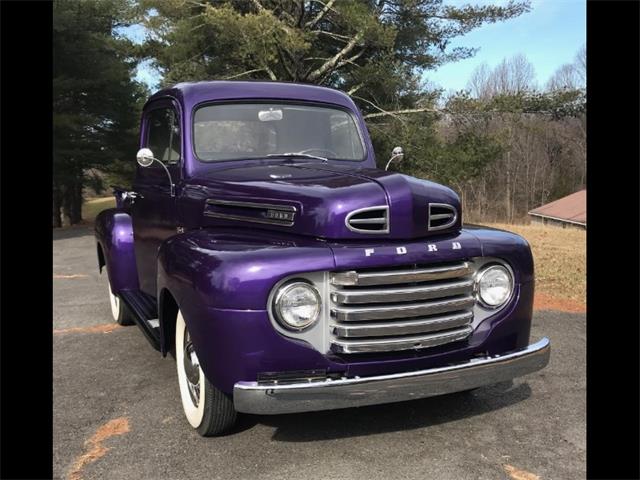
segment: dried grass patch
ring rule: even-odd
[[[541,294],[542,304],[553,303],[553,299],[560,300],[569,300],[573,304],[577,303],[584,306],[586,302],[586,231],[572,228],[565,228],[532,224],[528,225],[489,224],[489,226],[506,230],[519,234],[529,242],[534,256],[536,281],[536,293]]]

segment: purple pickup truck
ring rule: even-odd
[[[106,268],[113,319],[122,325],[137,324],[155,349],[175,357],[182,404],[188,422],[203,436],[225,433],[234,426],[238,413],[267,414],[314,411],[396,402],[467,390],[508,380],[541,369],[548,363],[551,348],[547,338],[529,344],[535,276],[531,252],[526,240],[509,232],[463,224],[458,194],[439,184],[376,168],[372,145],[361,113],[347,94],[331,89],[293,83],[216,81],[179,84],[155,93],[143,108],[137,172],[132,190],[115,187],[117,208],[102,211],[95,222],[99,270]],[[396,148],[387,164],[402,161],[402,149]]]

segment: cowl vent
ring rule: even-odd
[[[353,232],[367,234],[385,234],[389,233],[389,223],[388,206],[376,206],[356,210],[348,214],[345,220],[346,227]]]
[[[446,229],[454,225],[458,216],[456,209],[452,206],[447,204],[433,203],[429,203],[429,208],[428,231],[436,231]]]

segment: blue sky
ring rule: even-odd
[[[447,90],[457,91],[465,88],[473,70],[483,62],[492,67],[500,63],[503,59],[520,53],[524,54],[534,66],[538,84],[542,87],[558,67],[565,63],[571,63],[578,49],[586,43],[586,0],[532,0],[531,11],[508,21],[485,25],[462,37],[458,37],[451,43],[451,47],[461,46],[479,48],[478,52],[472,58],[445,65],[434,71],[426,72],[423,77]],[[485,3],[502,4],[507,2],[494,0],[470,2],[481,4]],[[469,2],[449,0],[446,4],[457,5]]]
[[[531,0],[531,11],[511,20],[493,24],[487,24],[451,42],[451,47],[461,46],[479,48],[478,52],[472,58],[445,65],[434,71],[426,71],[423,78],[449,91],[464,89],[471,74],[478,65],[485,63],[492,67],[498,64],[505,58],[520,53],[524,54],[534,66],[538,83],[542,87],[556,69],[563,64],[572,62],[577,51],[586,41],[586,0]],[[161,76],[150,68],[148,63],[144,63],[139,66],[137,79],[147,84],[153,90],[158,86]],[[507,0],[445,0],[445,4],[456,5],[471,4],[505,4]],[[144,38],[144,30],[139,26],[131,26],[123,32],[135,41],[141,42]]]

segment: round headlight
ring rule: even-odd
[[[477,292],[480,300],[483,305],[490,308],[496,308],[504,304],[510,298],[513,288],[513,279],[508,269],[499,265],[492,265],[479,272],[476,281]]]
[[[302,330],[312,325],[319,317],[321,306],[321,302],[320,297],[316,289],[310,284],[303,282],[294,282],[282,286],[278,291],[275,297],[274,309],[277,320],[286,328],[292,330]]]

